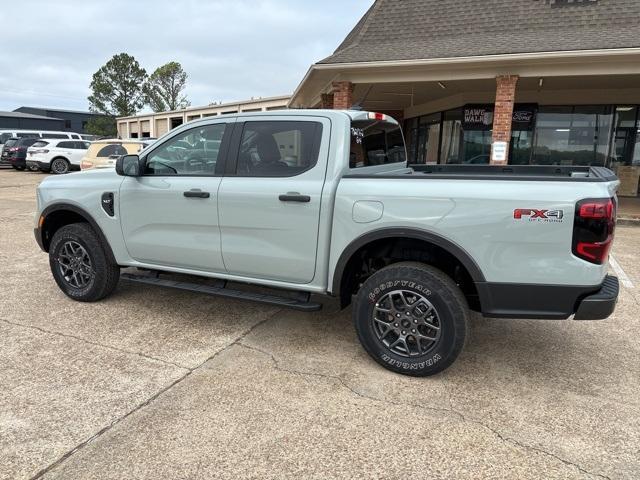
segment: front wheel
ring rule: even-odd
[[[109,295],[117,286],[120,271],[118,265],[112,263],[104,245],[91,227],[85,223],[77,223],[61,227],[54,235],[49,248],[49,262],[52,273],[57,284],[66,295],[77,301],[90,302],[99,300]]]
[[[66,159],[62,158],[56,158],[51,162],[50,169],[52,173],[57,174],[65,174],[69,172],[70,167],[69,163]]]
[[[358,292],[353,311],[353,319],[360,342],[372,358],[387,369],[403,374],[414,376],[429,376],[445,370],[455,361],[463,348],[467,332],[468,312],[466,300],[457,285],[442,271],[427,265],[411,262],[402,262],[385,267],[368,278]]]

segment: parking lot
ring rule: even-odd
[[[342,312],[330,303],[321,313],[303,313],[250,303],[121,282],[114,296],[95,304],[76,303],[63,296],[50,275],[47,256],[39,251],[33,237],[35,188],[45,175],[0,169],[0,478],[120,479],[125,478],[497,478],[640,478],[640,227],[619,226],[613,256],[626,275],[616,313],[606,321],[593,322],[472,319],[472,332],[465,351],[450,370],[431,378],[412,378],[395,375],[374,363],[359,345],[347,310]]]

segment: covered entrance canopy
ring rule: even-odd
[[[607,165],[617,170],[627,194],[637,196],[640,173],[640,153],[638,113],[640,94],[640,3],[633,0],[600,1],[590,0],[538,0],[527,2],[460,0],[377,0],[332,56],[312,65],[291,99],[289,107],[358,108],[389,113],[404,123],[410,161],[418,163],[576,164]]]

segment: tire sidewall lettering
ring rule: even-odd
[[[393,281],[388,281],[377,286],[373,290],[368,296],[371,303],[376,303],[377,301],[386,291],[398,288],[408,288],[416,291],[427,297],[432,296],[432,291],[426,286],[416,282],[407,280],[397,280]]]

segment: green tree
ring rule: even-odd
[[[88,98],[91,111],[102,113],[113,116],[128,116],[135,115],[145,104],[144,86],[148,77],[146,72],[133,57],[125,53],[121,53],[114,56],[93,75],[90,86],[92,93]]]
[[[96,116],[90,119],[87,123],[86,130],[88,134],[106,137],[116,137],[117,133],[117,130],[115,117],[108,115],[100,116]]]
[[[145,86],[145,91],[146,101],[154,112],[158,112],[170,110],[176,110],[188,107],[190,103],[182,92],[186,86],[187,75],[179,62],[170,62],[157,68],[150,76]]]

